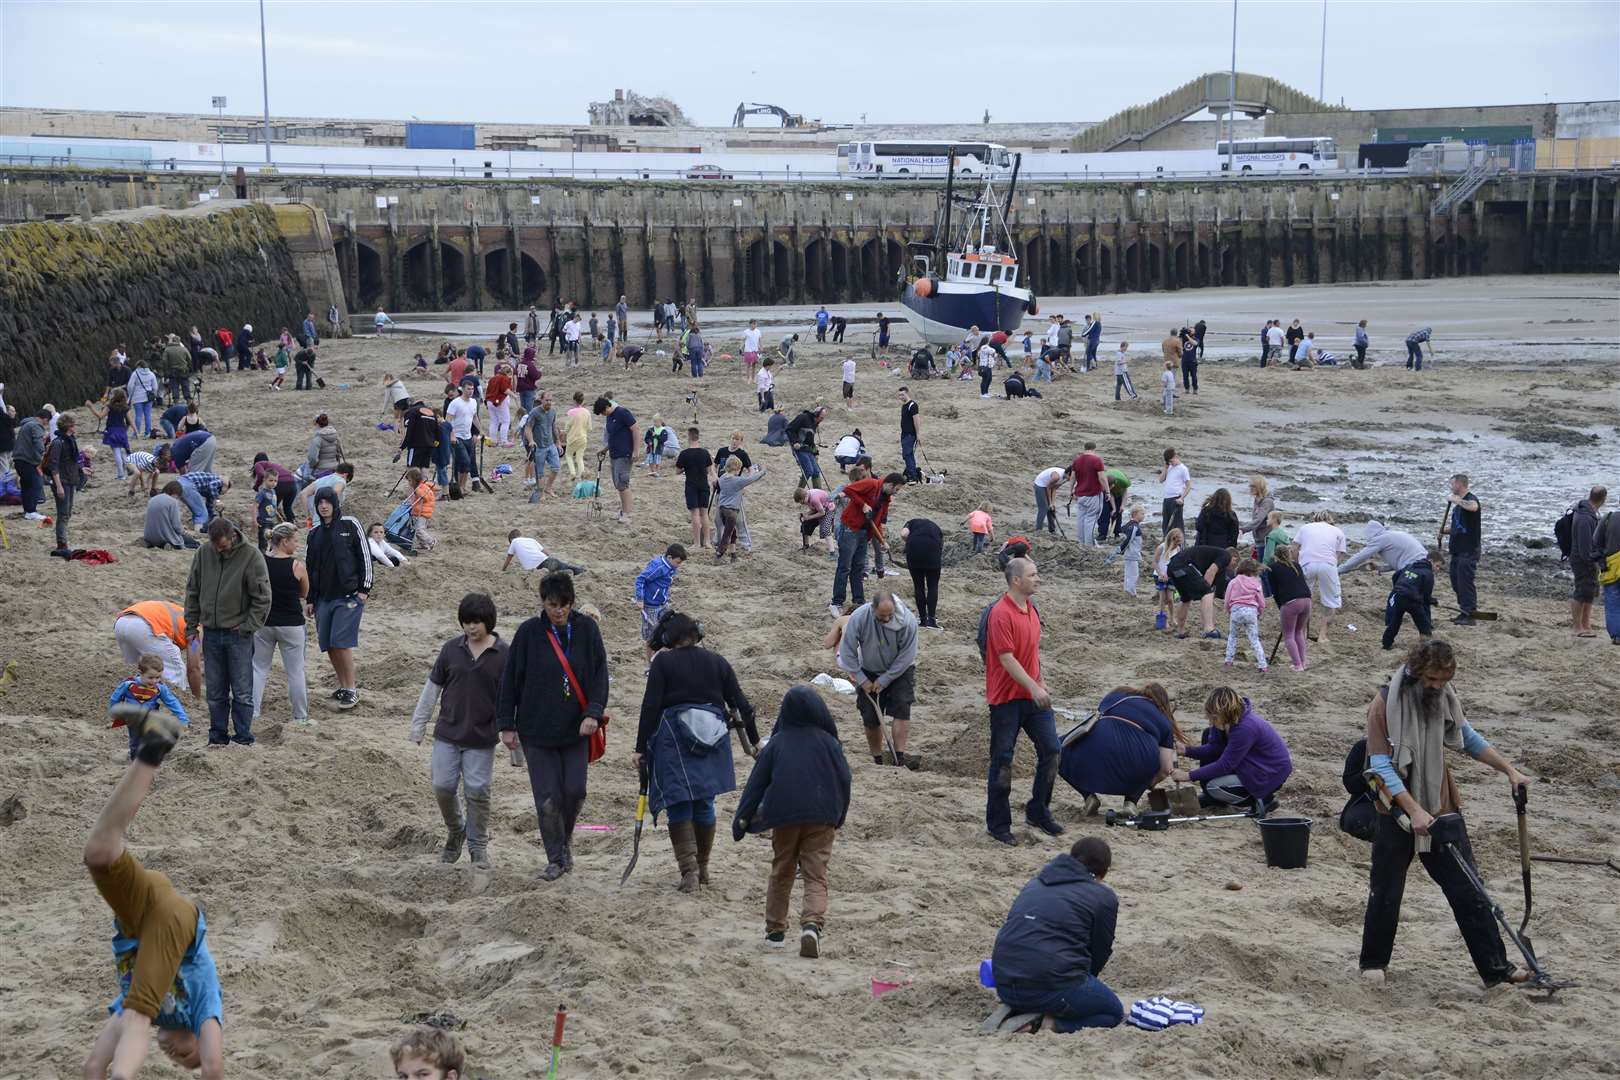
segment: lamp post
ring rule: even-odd
[[[264,106],[264,127],[265,157],[267,166],[272,165],[270,116],[268,104],[268,84],[264,0],[259,0],[259,10],[261,26],[261,65]]]
[[[227,104],[227,98],[223,96],[212,96],[212,106],[217,110],[219,119],[216,132],[221,162],[220,182],[222,189],[226,182],[226,167],[223,149],[223,111]]]
[[[1228,134],[1228,160],[1227,169],[1229,173],[1235,171],[1235,107],[1237,24],[1237,0],[1233,0],[1232,29],[1232,46],[1229,91]]]
[[[1323,0],[1322,11],[1322,22],[1320,62],[1319,71],[1319,100],[1325,100],[1325,60],[1327,17],[1327,0]]]

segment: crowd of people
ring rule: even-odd
[[[172,335],[91,404],[119,479],[146,495],[144,543],[191,553],[183,597],[134,600],[117,615],[113,634],[128,671],[108,700],[114,719],[128,728],[129,766],[86,844],[85,863],[118,920],[121,994],[86,1068],[135,1076],[153,1025],[169,1057],[217,1076],[222,1053],[221,996],[200,909],[126,851],[122,838],[188,717],[177,690],[207,702],[209,748],[252,747],[275,657],[281,656],[291,723],[314,724],[304,662],[309,621],[333,674],[332,707],[360,705],[360,631],[377,577],[434,550],[434,517],[500,476],[483,454],[520,445],[527,500],[602,496],[604,479],[618,495],[617,523],[629,524],[638,458],[650,482],[668,460],[690,519],[690,545],[671,541],[621,590],[638,606],[647,667],[632,753],[652,815],[665,818],[681,893],[709,885],[719,796],[738,788],[732,733],[753,761],[731,824],[734,840],[769,831],[773,848],[764,913],[766,946],[786,945],[792,888],[800,880],[799,953],[816,958],[826,946],[829,859],[851,804],[851,771],[828,703],[808,685],[789,688],[766,735],[727,658],[705,645],[701,621],[673,599],[681,566],[704,552],[733,564],[759,541],[747,528],[748,488],[771,472],[730,430],[711,453],[700,425],[643,424],[616,395],[575,393],[563,414],[536,361],[541,336],[574,367],[582,338],[624,355],[630,331],[624,298],[604,319],[559,304],[547,320],[533,307],[492,345],[447,346],[417,371],[443,366],[443,398],[419,397],[393,373],[383,376],[383,423],[397,438],[407,497],[389,522],[366,525],[344,509],[358,470],[330,412],[315,415],[304,458],[291,470],[260,450],[251,469],[257,539],[218,506],[234,479],[216,471],[221,441],[201,419],[198,372],[256,370],[315,369],[316,331],[312,315],[265,366],[251,326],[215,333],[218,348]],[[1157,682],[1111,689],[1086,720],[1062,735],[1042,673],[1039,554],[1028,535],[997,541],[993,498],[947,529],[925,516],[889,518],[908,487],[930,480],[923,433],[937,430],[905,385],[896,390],[897,442],[822,431],[831,409],[815,399],[789,419],[776,401],[776,371],[795,368],[793,334],[768,358],[752,323],[736,357],[767,417],[766,448],[789,448],[801,552],[832,560],[827,646],[852,689],[873,764],[919,769],[911,724],[925,630],[939,631],[939,585],[948,547],[999,565],[1006,588],[976,615],[989,725],[985,830],[999,844],[1020,845],[1010,803],[1019,733],[1033,743],[1036,765],[1022,820],[1043,837],[1066,834],[1050,807],[1060,777],[1095,815],[1109,797],[1129,816],[1162,784],[1195,784],[1201,804],[1271,814],[1294,768],[1284,732],[1263,717],[1263,702],[1223,685],[1206,695],[1200,736],[1184,734],[1170,693]],[[1485,510],[1465,474],[1452,477],[1440,547],[1373,520],[1357,553],[1329,511],[1291,528],[1263,476],[1250,477],[1245,507],[1224,486],[1204,494],[1190,529],[1184,515],[1197,485],[1175,448],[1163,452],[1157,538],[1127,471],[1086,440],[1070,462],[1040,468],[1032,482],[1034,532],[1099,553],[1136,597],[1144,551],[1150,553],[1159,631],[1185,640],[1195,604],[1202,637],[1224,641],[1227,668],[1243,645],[1262,676],[1282,642],[1295,672],[1332,639],[1345,573],[1377,563],[1390,575],[1383,649],[1393,649],[1407,616],[1419,635],[1367,708],[1367,771],[1389,802],[1374,844],[1360,970],[1379,979],[1390,960],[1406,867],[1414,852],[1444,889],[1484,982],[1518,981],[1489,918],[1460,891],[1428,842],[1432,817],[1458,809],[1441,746],[1467,753],[1522,785],[1528,780],[1467,723],[1451,681],[1461,661],[1453,646],[1433,636],[1436,575],[1448,573],[1460,628],[1476,623]],[[437,644],[408,727],[412,744],[432,738],[428,775],[445,827],[441,861],[492,867],[490,794],[498,745],[526,769],[547,862],[539,878],[552,883],[574,871],[573,833],[608,725],[612,662],[594,609],[577,601],[575,579],[586,572],[515,528],[507,535],[506,566],[538,573],[539,612],[502,637],[494,598],[474,589],[455,608],[459,633]],[[1125,1009],[1102,979],[1118,917],[1109,845],[1089,835],[1052,860],[1014,900],[990,961],[1008,1030],[1067,1030],[1120,1024]],[[4,466],[16,463],[25,515],[36,520],[41,477],[52,485],[56,554],[66,557],[75,496],[94,464],[78,443],[76,418],[45,407],[17,428]],[[1574,632],[1587,638],[1600,585],[1613,641],[1620,645],[1620,529],[1597,486],[1570,513]],[[1093,370],[1103,330],[1100,312],[1077,327],[1055,315],[1039,348],[1025,333],[1022,354],[1037,383]],[[1020,376],[1005,335],[972,330],[945,358],[946,373],[977,380],[983,398],[997,366]],[[1164,339],[1166,412],[1178,391],[1195,395],[1208,326],[1201,320]],[[671,336],[695,380],[717,353],[702,339],[696,303],[656,305],[653,334]],[[1336,362],[1305,332],[1270,320],[1262,335],[1262,367],[1287,348],[1297,366]],[[454,1071],[459,1049],[416,1033],[394,1051]],[[855,402],[858,359],[841,359],[838,397]],[[1116,393],[1135,397],[1124,341],[1114,366]],[[846,320],[819,311],[815,338],[841,340]],[[912,580],[910,603],[888,584],[897,552]],[[1269,608],[1277,609],[1277,641],[1268,654],[1260,630]],[[163,995],[177,977],[191,992],[178,1007]],[[1357,367],[1366,359],[1365,323],[1357,330]],[[133,449],[131,437],[159,440],[150,452]],[[1419,368],[1427,330],[1409,347]],[[829,445],[839,474],[819,465]]]

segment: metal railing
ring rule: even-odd
[[[377,180],[489,180],[560,179],[609,181],[826,183],[939,186],[944,177],[853,176],[837,172],[789,167],[757,170],[722,169],[719,176],[694,175],[691,168],[652,168],[634,165],[620,168],[285,162],[272,166],[244,161],[225,165],[232,173],[240,165],[249,175],[328,178],[360,177]],[[1029,183],[1115,183],[1175,180],[1234,183],[1274,180],[1328,182],[1385,176],[1432,176],[1468,174],[1480,161],[1490,162],[1491,175],[1550,170],[1537,164],[1535,143],[1494,147],[1462,147],[1416,152],[1405,168],[1337,167],[1239,173],[1217,170],[1142,169],[1138,170],[1045,170],[1026,168],[1020,177]],[[0,167],[79,170],[123,170],[147,173],[183,173],[219,177],[220,162],[173,158],[97,158],[77,156],[0,155]],[[1595,171],[1593,166],[1564,165],[1556,171]]]

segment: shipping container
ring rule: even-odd
[[[455,124],[407,122],[405,147],[415,149],[475,149],[475,124]]]

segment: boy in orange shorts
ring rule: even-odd
[[[84,1074],[103,1078],[110,1065],[114,1078],[134,1080],[146,1060],[149,1030],[156,1026],[158,1046],[179,1066],[199,1070],[209,1080],[223,1077],[222,995],[216,968],[206,944],[206,924],[200,908],[179,894],[165,875],[144,869],[126,849],[123,836],[153,784],[157,769],[178,738],[179,722],[173,715],[126,703],[111,708],[112,719],[126,724],[138,739],[136,754],[103,809],[84,848],[83,858],[95,885],[114,913],[113,949],[121,992],[109,1007],[110,1018],[93,1044]]]

